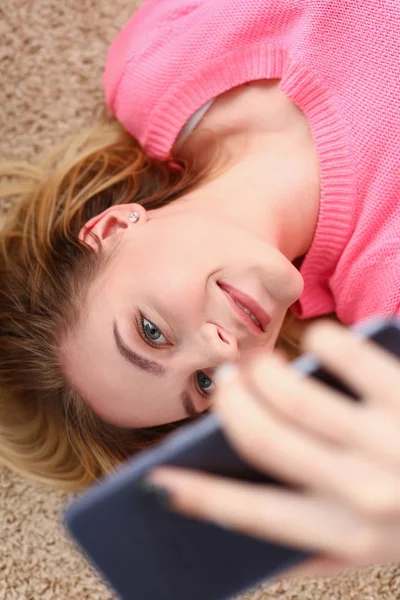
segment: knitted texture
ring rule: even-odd
[[[109,50],[104,78],[107,105],[150,155],[166,159],[180,131],[189,118],[207,101],[244,82],[266,78],[280,78],[282,91],[302,109],[309,122],[318,154],[321,174],[321,199],[319,219],[313,242],[300,269],[305,282],[304,293],[292,309],[299,318],[308,318],[336,311],[342,322],[349,324],[376,315],[391,315],[398,311],[400,296],[399,278],[400,208],[398,201],[398,141],[400,137],[400,3],[395,0],[191,0],[147,0],[128,22]]]

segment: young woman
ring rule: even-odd
[[[80,488],[138,449],[153,442],[186,418],[194,418],[209,408],[215,368],[228,361],[250,368],[254,354],[274,348],[288,309],[301,320],[335,312],[346,325],[376,314],[395,315],[399,301],[398,271],[397,144],[400,126],[397,117],[400,101],[398,47],[400,10],[395,2],[340,3],[323,1],[207,0],[194,2],[148,0],[134,15],[109,50],[104,81],[108,106],[131,136],[114,123],[103,124],[64,143],[37,167],[4,167],[4,174],[22,178],[1,188],[2,196],[17,196],[16,209],[1,234],[0,290],[0,453],[5,464],[63,488]]]

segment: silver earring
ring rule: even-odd
[[[131,213],[131,215],[129,217],[129,221],[132,223],[134,223],[138,221],[139,217],[139,213],[135,211],[136,212]]]

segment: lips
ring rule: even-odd
[[[224,282],[217,282],[219,287],[227,294],[232,301],[232,308],[237,315],[241,317],[251,331],[258,333],[263,333],[268,325],[271,321],[271,318],[265,310],[252,298],[243,292]]]

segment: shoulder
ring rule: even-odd
[[[178,29],[183,26],[183,21],[203,4],[205,0],[189,0],[185,1],[179,0],[146,0],[135,12],[115,39],[108,50],[103,81],[107,104],[111,111],[114,111],[118,89],[126,68],[131,61],[137,60],[149,54],[152,49],[158,48],[168,42],[168,36],[173,33],[173,28]]]

